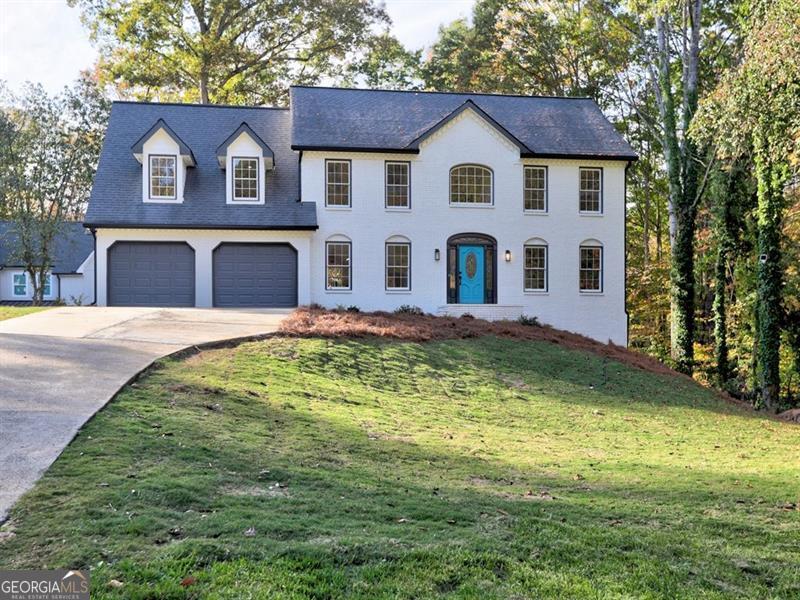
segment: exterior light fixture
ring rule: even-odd
[[[440,259],[440,251],[437,247],[434,251],[434,259],[435,261],[439,261]]]
[[[507,262],[511,262],[512,258],[511,252],[510,250],[506,250],[505,253],[505,261]]]

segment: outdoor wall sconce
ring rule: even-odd
[[[435,261],[439,261],[440,259],[440,251],[437,247],[434,251],[434,259]]]
[[[512,257],[511,252],[510,250],[506,250],[505,253],[505,261],[507,262],[511,262]]]

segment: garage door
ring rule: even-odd
[[[220,307],[293,307],[297,305],[297,253],[289,244],[223,243],[215,249],[213,257],[214,289],[214,305]]]
[[[159,242],[117,242],[108,249],[108,305],[113,306],[148,306],[187,307],[195,305],[195,262],[194,251],[187,243]]]

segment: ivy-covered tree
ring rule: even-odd
[[[771,410],[777,410],[780,396],[780,347],[784,319],[783,302],[783,278],[785,267],[782,257],[781,239],[787,189],[797,172],[800,153],[800,23],[797,0],[775,0],[771,2],[756,3],[750,19],[743,61],[704,102],[702,118],[698,119],[694,134],[699,139],[718,139],[720,156],[728,158],[752,153],[757,185],[757,218],[758,254],[756,318],[758,405]]]

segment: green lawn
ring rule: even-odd
[[[799,427],[755,416],[727,404],[688,380],[654,375],[550,344],[486,338],[421,344],[365,340],[272,339],[165,362],[123,393],[87,425],[31,493],[16,506],[4,531],[16,533],[0,545],[0,565],[6,568],[91,566],[94,598],[690,598],[800,598]]]
[[[48,308],[50,307],[22,306],[0,306],[0,321],[1,321],[49,309]]]

